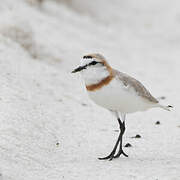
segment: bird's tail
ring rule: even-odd
[[[173,106],[169,105],[167,106],[161,105],[159,107],[165,110],[170,111],[172,107],[173,109]]]

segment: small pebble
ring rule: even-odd
[[[137,134],[138,135],[131,137],[134,138],[141,138],[141,135]]]
[[[128,143],[123,147],[131,147],[133,146],[129,143]]]
[[[160,96],[162,97],[158,98],[163,100],[167,98],[165,96]]]
[[[60,143],[58,142],[57,141],[56,146],[59,146]]]
[[[141,135],[138,134],[134,137],[137,138],[141,138]]]
[[[83,103],[82,102],[82,106],[87,106],[87,104]]]
[[[154,124],[159,125],[160,123],[160,121],[158,121]]]
[[[119,132],[119,130],[114,130],[114,132]]]
[[[37,85],[35,86],[40,87],[40,84],[38,83],[35,84]]]

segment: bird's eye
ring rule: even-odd
[[[93,61],[89,64],[91,65],[95,65],[99,62]]]

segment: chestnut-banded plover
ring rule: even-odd
[[[113,158],[117,158],[122,154],[127,157],[128,155],[123,152],[122,145],[122,141],[123,135],[125,131],[125,120],[126,114],[135,112],[149,110],[147,109],[158,107],[169,111],[172,106],[168,105],[168,106],[161,105],[157,99],[153,97],[150,93],[139,81],[128,75],[124,73],[118,71],[112,68],[101,54],[88,54],[82,58],[81,63],[79,67],[72,71],[72,73],[81,72],[82,77],[84,80],[87,91],[89,96],[96,104],[101,106],[107,109],[113,113],[116,117],[118,121],[120,130],[119,136],[117,141],[111,153],[107,156],[99,159],[102,160],[107,159],[112,160]],[[119,149],[116,154],[116,151],[119,144]]]

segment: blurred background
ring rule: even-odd
[[[99,0],[93,1],[77,0],[0,0],[0,7],[0,119],[0,178],[4,180],[14,180],[35,179],[39,180],[80,179],[147,179],[180,179],[180,113],[178,109],[180,103],[179,62],[180,52],[180,2],[176,0],[171,1],[167,0]],[[78,64],[83,55],[94,52],[103,54],[111,65],[120,71],[125,72],[141,81],[155,97],[164,97],[161,103],[174,105],[173,112],[165,112],[159,109],[155,109],[142,113],[141,112],[127,116],[127,128],[124,143],[131,143],[133,147],[125,149],[130,158],[121,158],[111,162],[98,161],[96,157],[106,155],[111,151],[118,134],[118,124],[109,112],[93,104],[87,97],[80,75],[72,75],[71,72]],[[139,134],[143,137],[137,140],[130,137]],[[160,121],[160,125],[156,125],[156,121]]]

